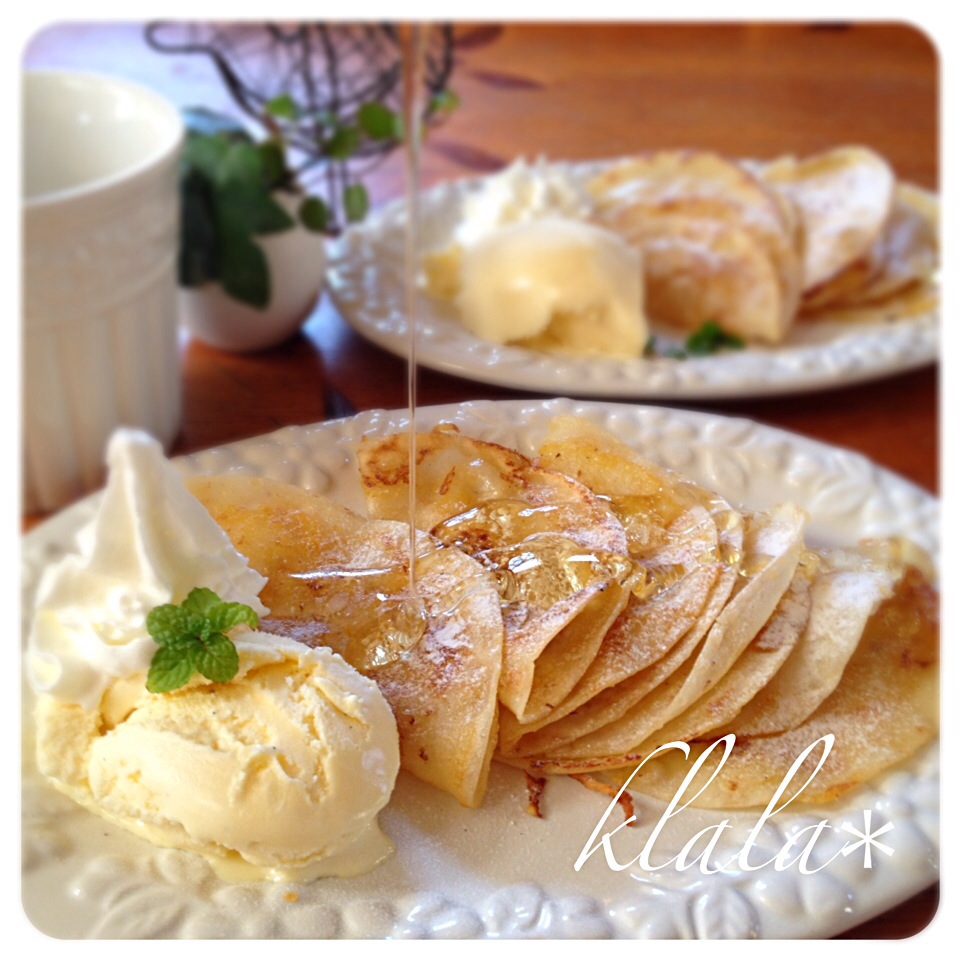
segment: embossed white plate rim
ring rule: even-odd
[[[842,857],[809,878],[768,869],[717,876],[676,873],[625,875],[612,872],[594,856],[579,874],[571,866],[607,802],[569,781],[550,782],[544,821],[523,814],[523,789],[516,771],[496,767],[487,804],[478,811],[465,811],[439,792],[403,776],[383,824],[399,844],[396,858],[366,877],[302,885],[222,885],[201,860],[171,851],[160,851],[82,811],[25,771],[23,894],[27,914],[42,931],[63,937],[501,937],[827,937],[848,929],[922,891],[938,877],[939,773],[938,744],[932,744],[905,764],[831,806],[798,809],[779,820],[770,840],[826,817],[836,826],[870,807],[876,819],[895,822],[895,856],[877,855],[870,871]],[[666,408],[556,399],[539,401],[484,401],[418,409],[417,428],[452,420],[464,431],[531,451],[552,415],[573,412],[603,424],[663,463],[680,468],[736,501],[759,507],[787,496],[812,509],[811,541],[848,542],[853,527],[870,536],[910,531],[936,556],[939,540],[938,501],[906,480],[853,453],[747,420]],[[358,506],[352,450],[361,435],[405,428],[407,411],[372,411],[347,420],[285,429],[178,459],[185,473],[238,470],[296,480]],[[40,568],[62,552],[97,502],[95,494],[36,527],[23,540],[25,611]],[[700,815],[669,838],[664,857],[679,846],[709,814]],[[639,801],[644,816],[655,816],[658,807]]]
[[[939,310],[889,323],[880,321],[857,324],[828,319],[795,324],[785,344],[769,347],[760,346],[682,361],[665,358],[634,358],[626,359],[552,356],[516,346],[503,346],[480,340],[460,325],[452,308],[422,295],[418,307],[417,360],[423,367],[482,383],[540,393],[628,399],[690,400],[783,395],[826,390],[903,373],[935,362],[939,354]],[[403,225],[406,204],[401,198],[382,206],[332,244],[327,276],[329,293],[339,312],[362,336],[397,356],[407,357],[409,350],[403,291]],[[462,199],[483,184],[482,176],[445,181],[420,194],[421,245],[425,250],[446,245]],[[550,165],[584,179],[614,160],[554,163]]]

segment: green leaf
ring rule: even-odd
[[[270,115],[277,118],[294,120],[298,118],[300,114],[299,107],[293,99],[291,95],[284,93],[273,98],[266,103],[265,108],[266,112]]]
[[[224,230],[240,234],[249,241],[252,236],[283,232],[292,228],[296,223],[287,212],[261,184],[234,182],[222,185],[215,196],[221,244],[225,244],[228,239],[222,235]]]
[[[265,309],[270,302],[271,287],[268,263],[262,250],[249,238],[244,230],[232,229],[223,238],[220,269],[220,282],[224,289],[231,297],[258,309]]]
[[[235,646],[225,633],[242,623],[256,628],[259,623],[258,615],[250,606],[235,602],[223,602],[212,589],[199,587],[192,590],[180,605],[165,604],[151,610],[147,617],[148,631],[159,646],[152,659],[147,679],[147,689],[153,692],[168,692],[180,688],[189,681],[196,670],[213,682],[226,682],[234,678],[239,668],[239,656]]]
[[[741,349],[745,346],[744,342],[740,337],[727,333],[716,321],[709,320],[704,322],[700,328],[688,336],[685,342],[686,351],[693,356],[703,356],[712,354],[723,348]]]
[[[216,173],[216,182],[221,185],[233,185],[242,184],[250,187],[263,184],[263,160],[256,145],[244,143],[237,143],[228,146],[228,150],[221,159]]]
[[[228,638],[221,633],[212,633],[205,642],[192,656],[195,667],[206,678],[215,682],[227,682],[237,675],[239,667],[239,657],[235,646]]]
[[[313,232],[324,232],[328,227],[330,220],[330,211],[326,204],[317,196],[309,196],[301,203],[298,213],[300,221],[305,228]]]
[[[147,675],[146,686],[147,690],[153,693],[161,693],[170,692],[183,686],[188,682],[195,671],[192,657],[195,644],[188,647],[167,646],[161,647],[155,652]]]
[[[181,176],[179,187],[180,191],[180,239],[178,255],[178,281],[181,286],[196,287],[217,279],[218,246],[213,193],[208,181],[197,169],[190,169]]]
[[[225,633],[234,627],[242,623],[254,628],[259,627],[259,618],[257,614],[250,606],[236,602],[219,602],[206,613],[212,632]]]
[[[355,153],[360,141],[360,133],[358,128],[354,126],[341,126],[335,131],[330,139],[325,143],[325,152],[331,159],[342,160],[348,159]]]
[[[208,588],[193,588],[181,604],[182,609],[207,617],[211,610],[222,603],[218,595],[212,590]]]
[[[269,157],[270,153],[263,154],[258,148],[243,144],[237,144],[232,147],[222,162],[218,173],[215,198],[218,215],[218,229],[241,230],[248,240],[251,234],[263,234],[283,231],[293,227],[294,221],[272,196],[265,178],[265,156]]]
[[[372,101],[362,104],[357,113],[357,120],[361,129],[370,139],[379,140],[398,139],[400,135],[399,116],[393,111],[379,102]]]
[[[178,644],[184,635],[201,636],[205,630],[209,633],[209,627],[205,616],[173,604],[164,604],[150,611],[146,619],[147,633],[161,646]]]
[[[283,183],[287,176],[287,170],[284,149],[281,143],[274,139],[270,139],[262,142],[258,147],[261,159],[261,176],[265,187],[270,190]]]
[[[434,94],[431,98],[428,107],[428,113],[449,113],[456,109],[460,104],[460,100],[457,94],[453,90],[445,89]]]
[[[187,107],[182,109],[181,114],[189,134],[198,135],[207,137],[224,136],[250,139],[249,134],[243,125],[231,117],[216,112],[203,107]]]
[[[363,220],[369,210],[369,197],[366,189],[363,184],[351,184],[344,189],[343,194],[344,208],[348,222],[358,222]]]
[[[181,157],[181,170],[185,172],[195,170],[211,181],[217,181],[219,170],[231,148],[230,144],[226,139],[218,137],[191,136],[186,139]]]

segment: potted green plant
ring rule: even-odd
[[[152,49],[169,54],[207,56],[239,111],[259,134],[255,137],[236,121],[204,110],[187,111],[188,137],[181,170],[182,226],[180,273],[186,322],[198,337],[223,348],[253,350],[279,342],[294,332],[311,310],[323,282],[325,238],[364,218],[370,202],[362,178],[403,142],[401,44],[395,24],[262,23],[216,24],[155,22],[147,26],[146,37]],[[447,84],[454,64],[452,26],[431,27],[425,45],[422,81],[425,89],[420,134],[446,117],[458,104]]]
[[[188,134],[182,157],[180,174],[181,230],[178,266],[183,316],[191,332],[201,340],[221,348],[242,351],[261,349],[283,341],[295,332],[312,309],[321,288],[325,266],[324,238],[330,222],[325,202],[305,192],[290,169],[282,136],[275,135],[257,142],[246,129],[229,118],[200,109],[185,110]]]

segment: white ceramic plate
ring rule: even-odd
[[[611,870],[598,852],[577,872],[573,866],[607,807],[607,800],[566,778],[549,781],[540,821],[525,814],[525,789],[521,772],[496,765],[482,809],[467,811],[446,795],[403,775],[381,821],[399,848],[393,859],[365,877],[305,884],[229,884],[218,880],[200,857],[157,849],[83,811],[42,782],[31,763],[30,721],[25,721],[23,901],[29,918],[45,933],[61,938],[606,937],[826,937],[856,925],[921,891],[938,877],[939,769],[937,744],[834,804],[817,809],[793,805],[764,826],[747,867],[770,860],[798,830],[828,821],[809,864],[814,871],[734,868],[710,875],[668,864],[697,832],[722,820],[718,811],[682,811],[653,842],[650,869]],[[926,493],[856,455],[746,421],[660,408],[554,400],[474,403],[419,410],[418,429],[450,419],[466,433],[532,452],[554,414],[577,413],[601,424],[665,465],[677,468],[736,503],[757,508],[790,498],[810,511],[809,542],[821,545],[853,543],[860,537],[906,533],[937,557],[939,504]],[[362,503],[353,452],[361,435],[405,428],[406,413],[371,412],[352,419],[281,431],[179,460],[185,473],[237,470],[301,483],[357,508]],[[23,551],[24,610],[29,610],[39,571],[70,548],[74,533],[95,508],[91,497],[26,535]],[[638,797],[639,826],[619,833],[613,845],[622,863],[641,853],[664,806]],[[843,825],[864,829],[864,811],[870,809],[873,829],[892,823],[882,838],[893,854],[873,850],[871,868],[865,868],[863,848],[838,856],[856,838]],[[738,813],[716,849],[718,862],[734,858],[759,815]],[[621,821],[615,810],[607,829]]]
[[[785,343],[774,347],[753,346],[744,350],[681,361],[671,359],[558,357],[515,346],[501,346],[476,338],[461,325],[452,306],[422,296],[418,305],[417,362],[427,368],[488,384],[547,394],[669,400],[780,395],[828,389],[899,373],[934,362],[938,355],[938,311],[907,318],[854,323],[827,319],[795,325]],[[409,353],[404,288],[405,204],[399,200],[373,213],[366,222],[350,229],[332,248],[327,284],[337,309],[360,334],[399,357]],[[455,227],[463,198],[482,182],[476,178],[443,183],[420,197],[422,249],[445,247]],[[557,164],[575,177],[586,178],[603,164]]]

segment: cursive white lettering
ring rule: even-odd
[[[737,865],[744,871],[760,869],[774,862],[776,858],[772,858],[759,865],[750,865],[749,860],[750,852],[766,822],[796,799],[815,777],[825,762],[832,748],[835,738],[833,734],[826,734],[802,751],[782,781],[750,833],[744,846],[737,857]],[[823,751],[813,771],[798,790],[791,795],[789,799],[778,805],[780,799],[807,758],[819,744],[823,744]]]

